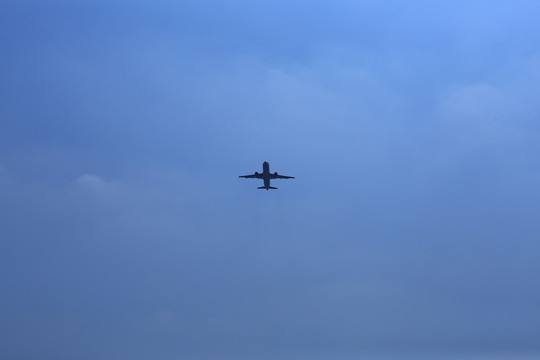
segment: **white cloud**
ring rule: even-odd
[[[94,175],[87,174],[83,174],[78,178],[74,181],[75,184],[98,191],[106,188],[107,184],[105,181],[98,176]]]
[[[470,125],[475,123],[484,125],[496,123],[511,122],[511,119],[515,119],[514,115],[522,112],[522,106],[510,96],[493,86],[485,84],[478,83],[466,85],[452,92],[443,104],[442,109],[449,120],[455,123],[467,123]]]
[[[526,105],[521,102],[511,94],[498,87],[483,83],[476,83],[463,86],[454,90],[441,105],[439,109],[443,128],[448,135],[462,148],[468,149],[494,145],[509,141],[516,141],[525,135],[528,126]]]
[[[109,199],[116,198],[122,194],[122,187],[118,183],[106,181],[100,177],[96,175],[90,174],[83,174],[76,179],[73,183],[75,187],[82,191],[87,193],[91,193],[95,195],[103,196]]]

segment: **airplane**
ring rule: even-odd
[[[255,172],[254,174],[250,175],[239,176],[239,178],[249,178],[264,179],[264,186],[257,188],[260,189],[264,189],[268,190],[271,189],[277,189],[277,187],[270,186],[270,179],[293,179],[296,177],[280,175],[276,172],[270,173],[269,167],[269,163],[265,161],[263,164],[263,172],[261,173]]]

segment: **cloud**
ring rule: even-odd
[[[119,196],[122,191],[122,187],[119,183],[106,181],[102,178],[96,175],[90,174],[83,174],[73,181],[73,184],[78,188],[84,191],[88,191],[94,194],[109,195],[115,194]]]
[[[501,159],[517,151],[530,142],[532,126],[531,119],[530,105],[512,93],[510,89],[504,86],[485,82],[462,85],[450,91],[445,100],[441,102],[439,108],[435,114],[440,120],[441,139],[446,139],[441,145],[447,146],[446,150],[459,157],[463,154],[480,151],[485,156],[497,156]]]
[[[401,26],[392,25],[400,10],[383,17],[365,14],[372,24],[359,31],[357,16],[350,12],[348,27],[324,26],[321,18],[302,24],[288,10],[291,26],[276,30],[265,9],[254,17],[242,16],[242,27],[227,26],[230,20],[193,5],[199,18],[189,23],[172,16],[140,16],[119,25],[102,18],[102,26],[137,32],[129,35],[107,31],[94,39],[82,34],[100,35],[94,26],[49,34],[47,46],[27,47],[26,59],[44,59],[12,72],[13,98],[9,100],[11,126],[3,127],[9,154],[47,154],[26,162],[0,158],[9,171],[0,180],[19,174],[2,191],[0,238],[2,256],[0,276],[7,294],[7,313],[30,308],[49,313],[74,313],[80,320],[79,341],[94,345],[94,358],[128,357],[149,358],[195,357],[206,348],[225,349],[250,343],[258,355],[271,348],[276,358],[316,348],[322,353],[349,351],[358,358],[363,345],[399,350],[410,340],[410,351],[431,348],[441,352],[508,349],[514,344],[538,350],[536,317],[538,290],[528,287],[538,270],[536,181],[525,182],[539,142],[527,148],[516,146],[527,125],[520,116],[537,101],[524,80],[508,85],[508,80],[528,71],[507,69],[503,80],[488,76],[500,63],[500,56],[478,57],[483,72],[467,63],[449,63],[447,55],[460,57],[466,53],[439,35],[453,32],[453,24],[442,31],[423,31],[442,21],[417,12],[430,23],[416,28],[417,17],[401,18]],[[274,170],[298,177],[275,192],[256,191],[257,182],[238,180],[237,175],[254,171],[267,159]],[[28,319],[14,337],[31,348],[38,331],[25,338],[24,328],[41,328]],[[35,320],[66,329],[69,323],[60,318],[41,317]],[[318,43],[329,28],[341,42]],[[66,344],[54,337],[50,351],[56,355]],[[162,34],[137,35],[145,23]],[[74,358],[85,346],[70,341]],[[340,15],[325,24],[342,23]],[[475,146],[487,150],[470,155]],[[77,10],[81,20],[90,12]],[[205,26],[216,19],[222,26]],[[264,32],[255,23],[265,20]],[[0,331],[10,332],[9,322]]]
[[[95,207],[95,209],[101,209],[100,211],[107,213],[111,211],[115,213],[124,213],[127,211],[132,211],[135,204],[142,203],[140,197],[139,191],[130,188],[128,184],[115,181],[108,181],[97,175],[85,173],[74,180],[70,189],[66,189],[68,196],[80,206],[86,206]]]
[[[496,89],[492,86],[479,83],[475,84],[466,85],[458,89],[451,94],[445,104],[446,109],[450,112],[464,116],[467,118],[480,118],[491,113],[500,111],[507,99]]]
[[[516,128],[519,123],[519,115],[522,109],[519,103],[515,101],[500,90],[492,86],[485,84],[470,84],[462,87],[454,91],[443,104],[442,109],[444,113],[444,117],[447,125],[467,134],[474,134],[476,138],[498,138],[507,136],[509,131]]]
[[[100,190],[104,189],[107,185],[107,183],[102,179],[98,176],[95,175],[83,174],[74,181],[75,184],[88,188],[96,190]]]

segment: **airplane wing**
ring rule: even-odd
[[[274,179],[293,179],[296,177],[288,176],[280,175],[276,173],[275,173],[271,175],[271,178]]]
[[[239,176],[239,178],[259,178],[258,174],[251,174],[253,175],[249,175]]]

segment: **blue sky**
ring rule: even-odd
[[[540,89],[540,5],[534,1],[164,1],[4,1],[0,6],[0,282],[0,357],[14,359],[423,359],[534,359],[540,354],[540,243],[539,93]],[[259,181],[236,178],[260,170],[263,161],[270,161],[271,170],[297,177],[291,181],[276,181],[277,191],[258,191]]]

